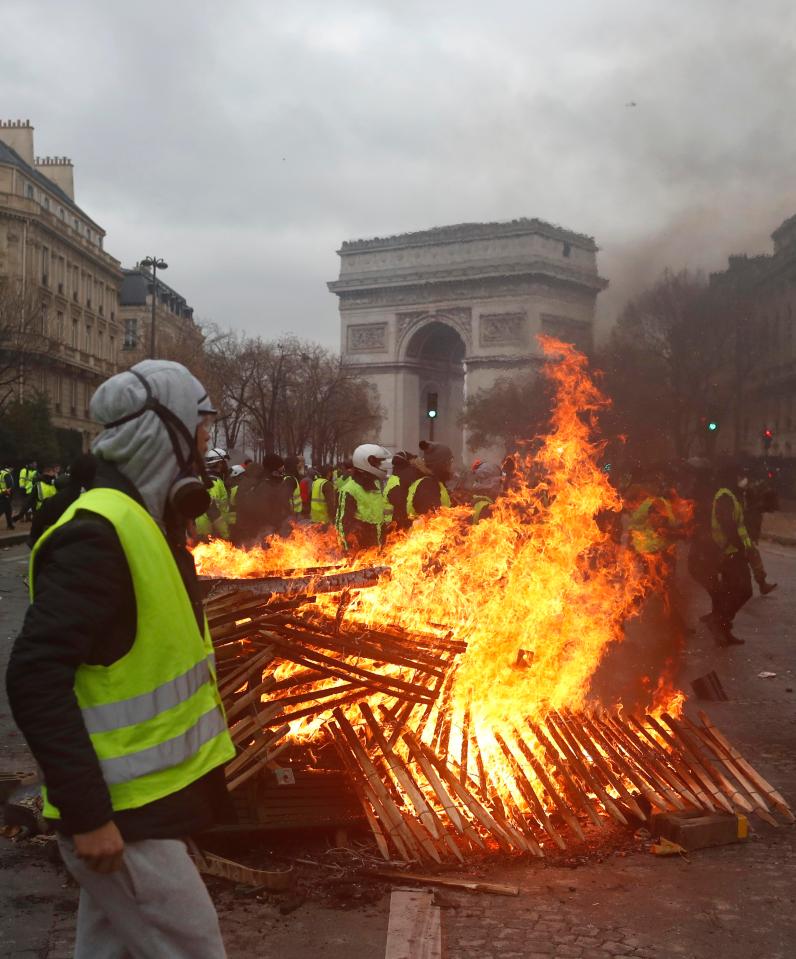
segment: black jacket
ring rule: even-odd
[[[6,677],[7,692],[13,715],[42,771],[50,799],[63,815],[56,827],[65,834],[88,832],[114,819],[126,841],[160,838],[179,838],[206,828],[220,819],[231,818],[231,807],[224,783],[223,768],[218,768],[184,789],[138,809],[113,812],[101,769],[87,732],[73,691],[75,672],[80,664],[111,665],[130,651],[136,632],[136,603],[129,569],[120,543],[111,524],[94,514],[81,513],[52,533],[37,557],[35,576],[35,601],[29,608],[11,654]],[[192,557],[175,535],[167,537],[198,621],[202,624],[202,602]],[[137,491],[116,468],[101,463],[93,486],[117,489],[141,503]]]

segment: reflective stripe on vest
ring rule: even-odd
[[[348,478],[339,491],[339,500],[336,519],[336,526],[342,547],[348,549],[348,545],[343,525],[346,503],[346,497],[351,496],[355,500],[356,506],[355,519],[359,522],[375,526],[377,533],[377,541],[380,545],[382,541],[382,530],[384,523],[384,501],[381,489],[365,490],[352,478]]]
[[[212,646],[206,624],[202,633],[171,549],[151,516],[133,499],[114,489],[95,489],[83,494],[35,544],[30,561],[31,600],[35,600],[35,575],[38,550],[57,527],[71,520],[78,510],[97,513],[113,525],[129,567],[136,600],[136,635],[128,654],[109,666],[80,665],[75,672],[74,692],[116,810],[136,808],[175,793],[233,757],[234,752],[216,683]],[[44,790],[44,815],[49,818],[60,817]]]
[[[391,474],[388,478],[385,484],[383,493],[384,497],[384,503],[385,515],[384,520],[385,524],[392,522],[394,514],[394,507],[388,497],[389,492],[400,484],[400,477],[395,474]]]
[[[435,479],[432,477],[421,477],[412,484],[409,489],[407,499],[407,514],[408,518],[413,519],[418,515],[414,508],[414,501],[415,495],[420,484],[424,479]],[[450,496],[446,487],[441,481],[436,481],[439,483],[441,507],[446,508],[451,506]]]
[[[313,481],[311,489],[311,501],[310,518],[313,523],[329,523],[331,520],[324,492],[326,484],[330,481],[322,477],[318,477]]]
[[[738,499],[729,488],[721,488],[716,493],[713,500],[711,518],[711,530],[713,539],[717,546],[728,556],[738,553],[738,548],[727,539],[716,515],[716,509],[719,498],[723,496],[728,496],[732,504],[732,515],[741,543],[745,549],[752,549],[752,544],[745,525],[743,509]]]

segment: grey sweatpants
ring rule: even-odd
[[[178,840],[148,840],[126,844],[122,869],[110,874],[100,874],[90,868],[77,856],[71,839],[59,836],[59,847],[65,864],[80,886],[75,959],[223,959],[226,955],[215,910],[204,883],[183,842]]]

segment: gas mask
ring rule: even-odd
[[[135,419],[148,411],[153,411],[164,425],[179,467],[178,475],[169,489],[167,501],[174,512],[185,519],[193,520],[205,513],[210,505],[209,482],[202,459],[196,450],[196,441],[182,421],[155,397],[145,377],[133,369],[128,371],[139,380],[145,389],[146,397],[144,404],[139,410],[104,425],[105,429],[116,427]],[[186,442],[189,451],[187,456],[181,446],[180,437]]]

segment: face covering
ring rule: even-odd
[[[158,522],[163,519],[167,503],[184,518],[194,518],[206,510],[209,504],[203,463],[196,450],[195,431],[204,417],[214,412],[200,383],[186,368],[177,363],[148,360],[104,382],[92,398],[91,407],[92,416],[104,425],[104,429],[91,446],[96,457],[113,463],[136,487],[149,511]]]

